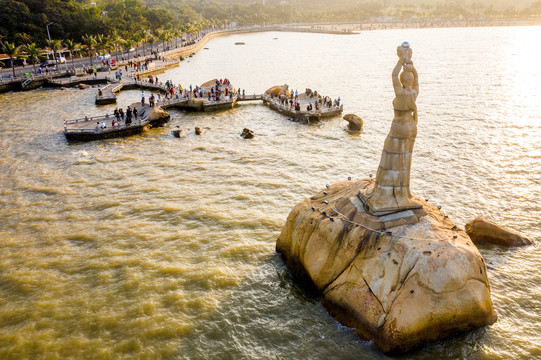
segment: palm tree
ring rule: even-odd
[[[96,40],[94,36],[85,34],[82,38],[83,42],[83,45],[86,45],[88,54],[90,58],[90,66],[92,66],[92,51],[95,47],[96,43]]]
[[[10,57],[12,70],[13,72],[13,77],[15,77],[14,63],[14,59],[20,55],[21,55],[21,47],[9,42],[4,42],[3,45],[4,50],[9,57]]]
[[[165,39],[167,46],[172,45],[173,34],[172,30],[169,29],[165,31]],[[165,49],[164,50],[165,52]]]
[[[22,47],[22,49],[26,54],[27,58],[31,60],[33,65],[34,73],[36,70],[35,65],[36,61],[39,61],[39,57],[41,53],[41,50],[37,47],[35,43],[30,43],[32,44],[27,44]]]
[[[145,50],[145,45],[148,39],[148,34],[143,30],[142,29],[139,33],[140,38],[141,36],[141,41],[143,53],[143,55],[144,57],[146,53]]]
[[[175,47],[178,48],[178,40],[182,35],[182,31],[180,27],[176,27],[172,32],[173,35],[175,39]]]
[[[124,41],[123,40],[120,36],[116,30],[115,30],[111,33],[110,38],[110,39],[114,46],[115,54],[115,60],[118,65],[118,49],[122,43]]]
[[[75,70],[73,55],[73,53],[74,51],[79,49],[80,48],[80,44],[71,39],[69,39],[65,41],[64,44],[69,51],[70,53],[70,57],[72,64],[73,69]]]
[[[128,61],[130,57],[130,50],[134,45],[134,43],[132,39],[126,39],[124,42],[124,47],[128,53]]]
[[[158,33],[158,39],[162,41],[162,51],[165,51],[165,42],[168,36],[166,30],[160,30]],[[159,51],[159,48],[158,49]]]
[[[146,41],[150,46],[150,51],[152,51],[152,47],[155,42],[156,42],[156,38],[151,34],[147,34]]]
[[[101,34],[100,34],[96,36],[96,47],[101,56],[102,55],[102,51],[104,52],[109,50],[112,48],[110,38],[107,37]]]
[[[59,40],[51,40],[51,49],[53,52],[53,58],[56,59],[56,54],[60,49],[62,45],[62,42]],[[56,69],[58,72],[58,62],[60,61],[57,61],[56,64]]]
[[[138,53],[137,49],[139,45],[140,45],[143,40],[143,38],[139,32],[137,32],[132,36],[132,40],[134,44],[135,48],[135,53],[136,57],[138,57]]]

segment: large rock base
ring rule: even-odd
[[[340,182],[296,205],[290,214],[277,241],[276,248],[283,256],[288,266],[301,278],[312,284],[322,295],[322,303],[334,317],[343,324],[355,328],[362,339],[371,340],[385,352],[402,352],[421,345],[427,341],[436,340],[494,322],[495,316],[493,311],[485,265],[482,257],[467,235],[439,210],[421,199],[416,198],[424,208],[385,217],[378,217],[365,213],[358,197],[359,191],[373,186],[373,179]]]

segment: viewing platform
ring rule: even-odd
[[[88,141],[127,136],[138,134],[142,133],[152,127],[160,125],[168,121],[169,115],[158,107],[151,107],[147,104],[142,106],[139,102],[131,105],[132,108],[137,109],[137,116],[133,115],[130,123],[126,115],[117,117],[111,114],[93,117],[86,117],[78,119],[64,121],[64,134],[68,140],[83,141]],[[115,126],[112,125],[114,120]]]
[[[124,116],[115,116],[107,114],[103,116],[64,121],[64,132],[67,139],[84,141],[131,135],[141,133],[152,126],[164,122],[163,119],[168,119],[170,115],[163,110],[173,108],[190,111],[211,112],[227,110],[235,107],[239,102],[260,101],[268,105],[271,109],[287,116],[292,120],[304,123],[310,123],[326,118],[340,115],[344,109],[339,99],[333,100],[327,96],[323,96],[309,89],[300,94],[289,90],[287,85],[277,86],[270,88],[263,94],[245,94],[243,90],[241,95],[227,79],[220,80],[214,79],[194,88],[174,92],[175,87],[171,84],[154,83],[144,80],[122,79],[100,89],[95,103],[104,103],[117,102],[115,93],[125,88],[136,88],[161,91],[167,95],[156,101],[152,107],[147,103],[135,103],[129,106],[137,109],[138,117],[134,116],[131,122],[124,120]],[[150,95],[149,101],[154,100],[154,95]]]
[[[166,93],[168,89],[166,85],[160,84],[152,83],[146,80],[123,79],[119,81],[115,79],[115,82],[107,85],[99,89],[96,98],[95,103],[98,105],[116,103],[117,99],[116,93],[124,89],[126,90],[131,89],[139,89],[155,91]]]

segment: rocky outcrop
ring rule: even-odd
[[[151,108],[149,108],[148,118],[149,117],[150,122],[154,123],[155,122],[164,122],[170,118],[170,117],[169,113],[168,113],[160,107],[159,106],[155,106]]]
[[[473,242],[480,245],[488,243],[511,247],[516,246],[523,246],[533,244],[530,240],[517,233],[495,224],[481,218],[476,218],[475,220],[471,221],[465,225],[466,232]]]
[[[206,99],[202,98],[190,98],[188,102],[188,106],[197,111],[204,111],[204,104],[209,102]]]
[[[293,207],[277,241],[276,248],[283,256],[288,266],[301,278],[313,285],[322,295],[322,303],[336,319],[347,326],[354,327],[363,339],[372,340],[385,352],[401,352],[421,345],[427,341],[439,339],[493,322],[495,318],[493,311],[485,265],[482,257],[465,233],[461,230],[439,210],[421,199],[415,198],[422,204],[422,208],[379,217],[368,214],[359,199],[359,190],[373,187],[373,179],[340,182]]]
[[[358,116],[354,114],[347,114],[342,118],[347,121],[348,121],[348,129],[351,131],[361,131],[363,126],[363,119]]]
[[[164,124],[168,122],[170,118],[170,114],[157,105],[151,108],[148,104],[143,105],[139,102],[136,103],[133,103],[129,106],[133,109],[137,109],[138,114],[139,118],[144,118],[142,117],[148,116],[150,123],[154,126],[159,126]]]
[[[216,81],[218,81],[218,79],[214,79],[210,80],[202,84],[201,87],[204,88],[211,87],[216,85]]]
[[[276,86],[272,87],[265,91],[265,94],[269,95],[272,94],[276,97],[286,93],[288,89],[288,85],[286,84],[278,86]]]

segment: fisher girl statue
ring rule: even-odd
[[[419,93],[419,87],[418,74],[412,62],[412,50],[408,42],[403,42],[397,49],[398,61],[392,72],[392,78],[395,95],[393,102],[394,116],[389,133],[385,141],[380,163],[377,172],[374,187],[360,193],[360,198],[367,212],[373,215],[379,216],[411,209],[422,208],[421,204],[414,200],[410,192],[410,173],[413,149],[417,131],[417,111],[416,100]]]

